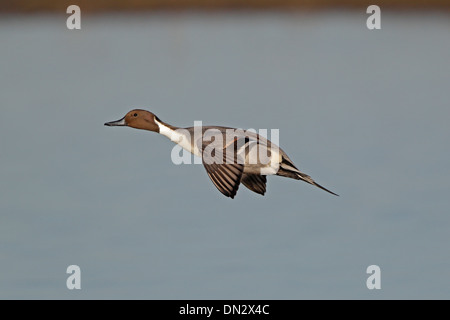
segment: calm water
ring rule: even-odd
[[[450,298],[449,214],[450,112],[450,22],[449,15],[382,13],[382,30],[370,31],[365,27],[366,14],[337,12],[317,14],[186,14],[83,16],[81,31],[69,31],[65,26],[66,16],[0,16],[0,298],[86,298],[213,299],[394,298]],[[280,129],[280,144],[299,168],[341,196],[337,198],[304,183],[279,177],[269,177],[266,197],[262,197],[241,187],[234,201],[224,197],[213,187],[202,165],[175,166],[169,159],[173,144],[161,135],[132,129],[103,127],[104,122],[118,119],[133,107],[147,108],[172,125],[191,126],[195,120],[234,127]],[[81,290],[66,289],[66,267],[73,264],[81,266]],[[366,289],[366,268],[373,263],[381,267],[381,290]]]

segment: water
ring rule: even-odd
[[[448,14],[382,13],[382,30],[370,32],[365,25],[367,15],[356,12],[303,13],[266,13],[110,15],[82,16],[82,30],[70,32],[65,26],[66,16],[2,16],[0,22],[0,150],[0,298],[65,299],[85,298],[140,299],[333,299],[450,298],[450,259],[447,248],[450,238],[449,189],[450,46]],[[171,142],[157,134],[125,128],[105,128],[102,123],[120,118],[133,107],[147,108],[172,125],[191,126],[196,119],[208,124],[247,128],[280,128],[280,144],[297,166],[324,186],[342,195],[338,198],[302,182],[278,177],[269,177],[266,197],[262,197],[241,187],[234,201],[223,196],[214,188],[202,165],[176,166],[170,162]],[[373,263],[381,267],[381,290],[366,289],[366,268]],[[73,264],[81,266],[81,290],[66,289],[66,268]]]

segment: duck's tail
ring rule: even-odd
[[[340,196],[339,195],[327,189],[314,181],[310,176],[300,172],[298,173],[297,174],[297,179],[302,180],[319,188],[327,192],[336,196]]]
[[[310,176],[299,171],[292,162],[284,158],[280,165],[280,167],[277,173],[277,175],[291,178],[304,181],[321,189],[327,192],[336,196],[340,196],[339,195],[329,190],[315,182]]]

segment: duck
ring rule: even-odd
[[[198,126],[182,128],[171,125],[163,121],[150,111],[139,109],[132,109],[123,118],[103,124],[112,127],[121,126],[150,131],[158,133],[168,138],[185,150],[199,157],[209,177],[216,188],[225,196],[234,199],[241,183],[250,190],[263,196],[266,192],[267,176],[272,175],[284,177],[303,181],[338,197],[338,195],[317,183],[308,175],[300,171],[284,151],[276,144],[253,131],[220,126]]]

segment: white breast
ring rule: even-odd
[[[201,156],[201,154],[198,150],[198,149],[192,147],[190,134],[188,130],[179,128],[180,129],[174,130],[172,129],[159,122],[155,119],[155,123],[159,126],[159,133],[165,136],[175,143],[179,145],[184,149],[198,156]]]

